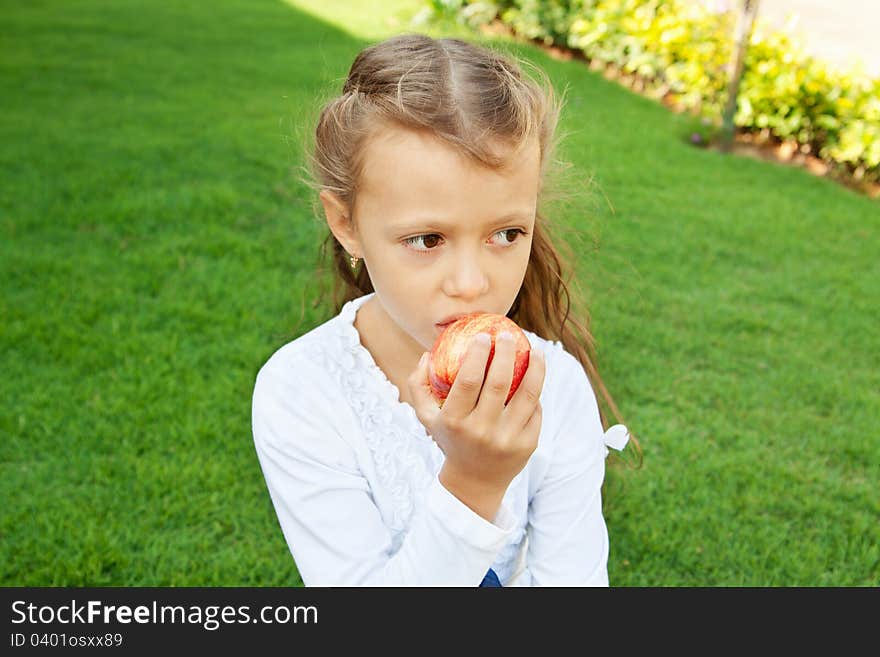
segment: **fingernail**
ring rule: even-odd
[[[485,345],[489,345],[491,342],[491,337],[485,333],[481,333],[476,336],[476,341],[480,344]]]
[[[514,338],[513,337],[513,336],[510,332],[504,331],[500,333],[499,332],[498,338],[505,341],[512,342]]]

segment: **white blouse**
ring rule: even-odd
[[[532,348],[545,351],[546,371],[542,397],[542,425],[537,448],[522,471],[512,480],[493,523],[484,519],[450,493],[437,478],[445,457],[418,419],[412,406],[399,400],[399,392],[362,344],[354,322],[356,311],[375,292],[347,302],[338,315],[278,349],[258,372],[253,395],[252,423],[255,448],[279,522],[305,586],[478,586],[491,566],[504,586],[607,586],[608,535],[602,512],[601,491],[608,445],[621,450],[629,437],[621,424],[603,433],[594,392],[579,362],[558,343],[525,331]]]

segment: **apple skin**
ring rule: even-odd
[[[460,318],[446,326],[436,340],[430,353],[429,366],[429,380],[432,394],[441,408],[457,375],[470,341],[480,333],[487,333],[491,338],[490,351],[484,376],[488,371],[495,353],[495,342],[498,334],[504,331],[510,332],[515,338],[516,351],[512,383],[504,405],[508,403],[518,388],[528,367],[531,347],[528,339],[520,327],[512,320],[502,315],[490,313],[473,313]]]

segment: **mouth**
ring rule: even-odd
[[[467,316],[464,314],[460,315],[457,315],[445,320],[441,322],[436,323],[436,326],[440,328],[445,328],[462,317]]]
[[[441,331],[448,327],[451,324],[460,319],[474,314],[478,314],[486,311],[471,311],[473,312],[457,314],[450,317],[441,322],[436,323],[435,326]]]

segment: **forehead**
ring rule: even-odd
[[[401,129],[388,129],[369,141],[365,150],[363,172],[358,199],[360,210],[366,213],[381,212],[384,216],[403,217],[416,212],[432,214],[449,219],[484,213],[487,217],[496,211],[512,208],[535,207],[539,187],[540,149],[536,139],[521,151],[521,156],[502,171],[494,171],[481,166],[430,134]]]

